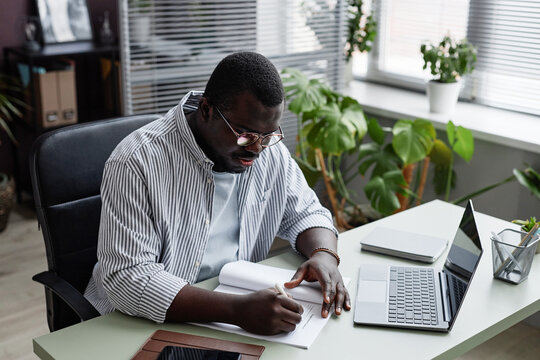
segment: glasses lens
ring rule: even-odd
[[[263,146],[271,146],[277,144],[282,138],[282,136],[280,135],[269,135],[265,137],[264,137],[261,143],[262,143]]]
[[[241,133],[237,140],[237,144],[240,146],[247,146],[252,144],[257,141],[259,136],[257,134],[245,133]]]

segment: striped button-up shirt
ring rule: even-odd
[[[208,241],[214,192],[213,165],[198,145],[187,123],[185,114],[196,109],[201,92],[190,92],[163,117],[145,126],[126,137],[115,149],[106,163],[101,187],[102,205],[96,265],[85,295],[98,311],[104,314],[115,309],[134,316],[144,317],[157,322],[163,322],[170,304],[183,286],[196,281]],[[322,207],[313,191],[309,188],[301,171],[282,142],[263,151],[253,165],[240,175],[238,187],[239,244],[238,259],[256,262],[266,257],[275,236],[288,240],[294,249],[297,236],[308,228],[323,227],[335,231],[329,211]]]

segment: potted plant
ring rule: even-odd
[[[461,85],[460,82],[461,77],[472,72],[477,59],[477,49],[465,39],[461,41],[456,41],[446,35],[438,45],[427,43],[421,45],[420,50],[422,54],[424,62],[423,69],[430,68],[430,72],[435,78],[427,83],[427,91],[431,112],[440,113],[447,113],[452,111],[457,101]]]
[[[312,186],[322,177],[337,226],[341,228],[349,228],[344,212],[346,205],[355,205],[346,186],[346,180],[341,169],[342,162],[346,153],[357,149],[357,145],[367,132],[367,124],[361,107],[356,100],[333,91],[328,85],[317,79],[309,79],[299,70],[292,68],[284,68],[282,74],[286,96],[289,101],[288,109],[298,116],[298,144],[295,158],[307,179],[308,183]]]
[[[18,108],[18,106],[26,107],[25,103],[12,95],[15,93],[22,93],[23,89],[15,78],[0,73],[0,130],[5,132],[13,143],[18,144],[8,124],[15,118],[22,118],[22,114]],[[10,178],[7,174],[0,172],[0,232],[5,229],[14,201],[15,186],[13,178]]]
[[[372,13],[370,14],[365,13],[363,9],[364,4],[364,0],[348,0],[347,19],[347,31],[346,48],[346,69],[345,82],[352,80],[352,63],[351,59],[354,52],[357,51],[361,53],[371,51],[376,34],[377,24]]]
[[[522,220],[518,219],[512,220],[512,222],[521,226],[521,230],[527,233],[531,231],[535,225],[535,224],[539,224],[540,226],[540,221],[537,221],[536,217],[534,216],[533,216],[526,220]],[[540,253],[540,247],[537,246],[536,251],[537,254]],[[539,236],[540,236],[540,229],[539,229],[534,233]]]
[[[290,111],[298,116],[299,135],[296,158],[311,187],[322,177],[334,216],[338,227],[346,229],[367,221],[362,206],[354,202],[354,194],[348,185],[354,178],[365,175],[369,169],[372,175],[363,189],[372,207],[381,215],[389,215],[401,207],[399,195],[405,198],[416,195],[410,189],[410,182],[404,175],[410,165],[420,162],[431,152],[436,134],[434,127],[429,121],[420,119],[414,120],[400,120],[390,129],[381,127],[374,118],[366,119],[359,103],[355,100],[334,91],[318,79],[309,79],[297,69],[286,68],[282,72]],[[392,141],[388,144],[386,137],[388,133],[392,133]],[[373,142],[363,143],[368,133]]]
[[[436,195],[444,195],[445,201],[449,201],[450,191],[457,181],[454,165],[456,155],[469,162],[474,154],[474,139],[471,131],[450,121],[446,127],[446,141],[438,137],[432,122],[422,119],[400,119],[391,127],[381,127],[375,118],[366,118],[360,105],[356,100],[334,91],[321,80],[308,78],[297,69],[288,68],[281,70],[289,109],[298,116],[298,143],[295,158],[312,188],[321,177],[337,224],[342,230],[367,222],[368,218],[364,211],[366,207],[356,202],[354,192],[350,186],[351,181],[360,176],[365,182],[363,189],[372,209],[385,216],[421,203],[430,168]],[[508,182],[517,180],[540,199],[540,175],[529,166],[524,171],[514,169],[511,177],[473,192],[451,202],[457,204]],[[414,204],[409,203],[412,198],[416,199]]]

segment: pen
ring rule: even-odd
[[[280,283],[276,283],[275,285],[275,289],[281,294],[287,297],[288,297],[288,296],[285,291],[283,287]]]

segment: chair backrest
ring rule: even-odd
[[[41,226],[44,239],[49,271],[54,272],[82,293],[85,289],[91,276],[93,268],[97,260],[96,253],[101,207],[100,187],[105,162],[119,142],[130,133],[142,126],[158,118],[158,115],[137,115],[90,122],[66,127],[43,134],[34,143],[30,157],[30,171],[38,221]],[[79,317],[58,297],[46,288],[47,316],[50,329],[59,329],[81,321]]]

